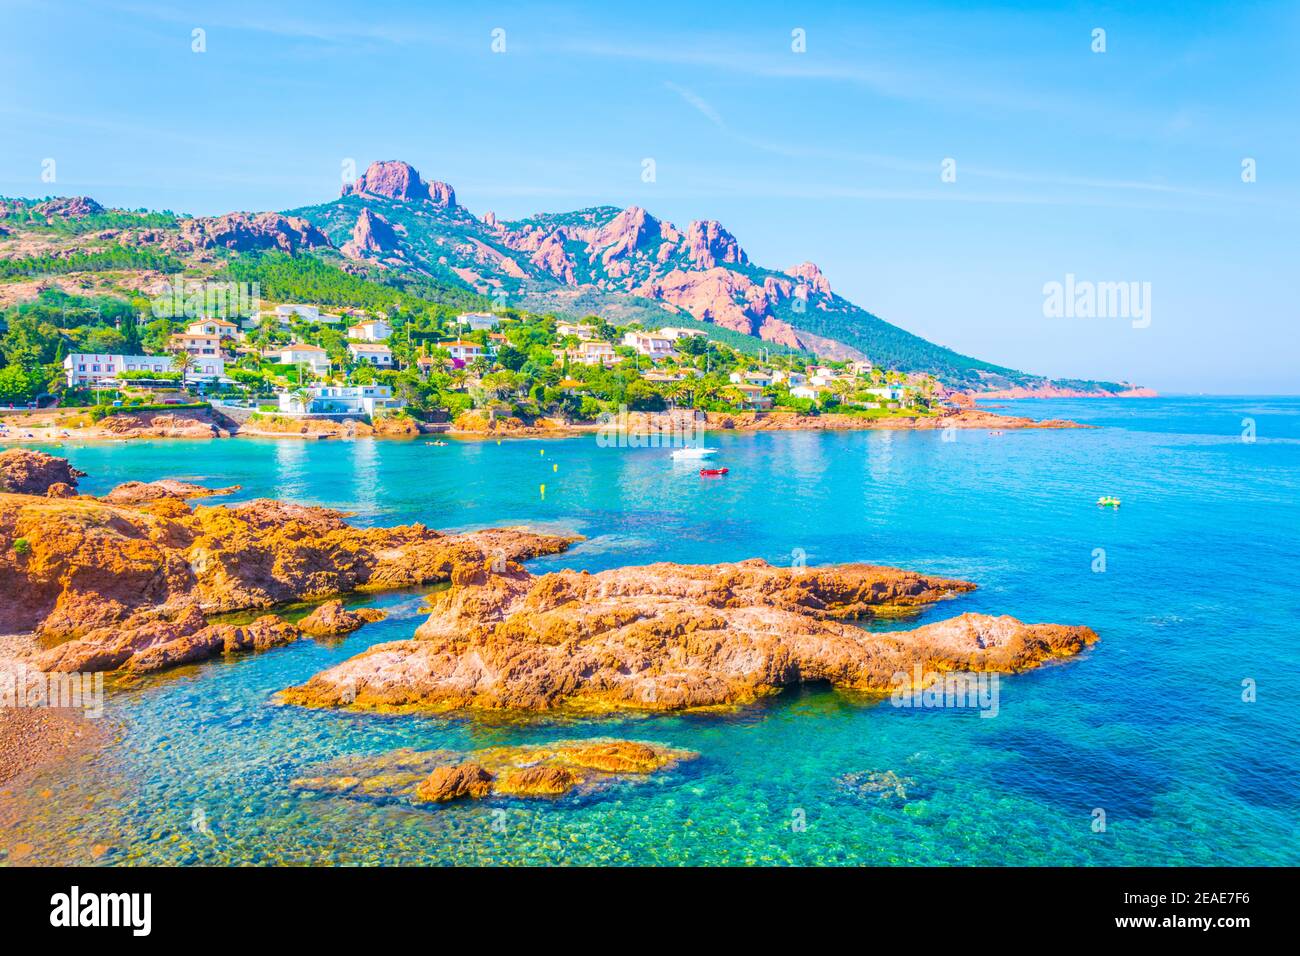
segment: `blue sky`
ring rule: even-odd
[[[1171,392],[1300,392],[1299,278],[1300,6],[1285,3],[1044,5],[707,3],[599,4],[88,3],[0,1],[0,195],[88,194],[106,204],[212,214],[237,209],[285,209],[334,197],[344,160],[407,159],[430,178],[451,182],[470,211],[512,217],[597,204],[640,205],[680,226],[695,218],[721,219],[759,264],[784,268],[806,259],[818,262],[836,290],[892,322],[969,354],[1052,376],[1128,379]],[[1045,318],[1043,285],[1069,275],[1095,282],[1151,282],[1151,321]],[[1241,182],[1244,158],[1256,160],[1257,182]],[[40,181],[45,158],[57,161],[56,183]],[[193,29],[206,30],[206,53],[192,52]],[[656,182],[641,181],[645,158],[656,160]],[[492,30],[505,30],[505,53],[492,52]],[[941,182],[942,162],[956,162],[956,182]],[[791,50],[794,29],[805,30],[806,52]],[[1096,28],[1105,29],[1105,53],[1092,52]]]

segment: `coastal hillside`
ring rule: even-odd
[[[1055,386],[1051,380],[961,354],[900,329],[837,294],[816,264],[806,261],[783,271],[756,265],[723,223],[698,219],[681,228],[639,207],[602,206],[505,222],[489,211],[479,218],[460,205],[451,184],[427,181],[407,162],[374,162],[357,181],[345,185],[336,200],[285,212],[318,228],[344,256],[401,273],[414,271],[442,280],[458,280],[476,291],[532,310],[574,315],[598,313],[616,325],[635,321],[647,327],[692,325],[735,333],[772,346],[841,360],[868,359],[881,366],[930,373],[949,386],[980,392],[1020,388],[1050,395]],[[1130,385],[1089,381],[1070,385],[1074,391],[1119,395]]]
[[[176,278],[258,281],[263,295],[345,307],[384,308],[414,300],[462,309],[515,309],[572,318],[595,315],[614,325],[694,327],[741,353],[798,353],[827,360],[869,360],[882,368],[929,374],[949,388],[994,396],[1125,395],[1145,393],[1130,384],[1087,380],[1058,381],[955,352],[897,327],[836,293],[829,280],[812,261],[781,270],[755,264],[723,223],[698,219],[681,228],[641,208],[605,206],[504,221],[489,211],[478,217],[460,204],[451,185],[426,179],[405,161],[376,162],[331,201],[281,212],[235,212],[200,219],[162,211],[108,209],[88,197],[0,200],[0,308],[26,303],[53,289],[81,296],[107,292],[151,298]]]

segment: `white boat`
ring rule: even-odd
[[[717,453],[718,449],[714,448],[691,447],[676,450],[672,452],[671,457],[676,460],[691,459],[702,459]]]

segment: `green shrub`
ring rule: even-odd
[[[19,537],[14,540],[13,545],[14,552],[19,555],[25,555],[31,552],[31,545],[25,537]]]

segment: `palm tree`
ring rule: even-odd
[[[719,386],[712,382],[706,380],[698,383],[694,388],[696,402],[702,401],[706,402],[714,400],[718,396],[719,390]]]
[[[849,380],[837,378],[831,382],[829,389],[842,405],[845,401],[855,389],[854,383]]]
[[[303,410],[304,414],[308,413],[314,394],[310,388],[301,385],[290,392],[290,394]]]
[[[182,350],[174,353],[171,360],[171,364],[174,369],[180,373],[181,381],[181,385],[184,386],[186,377],[188,373],[195,365],[195,358],[191,353]]]

